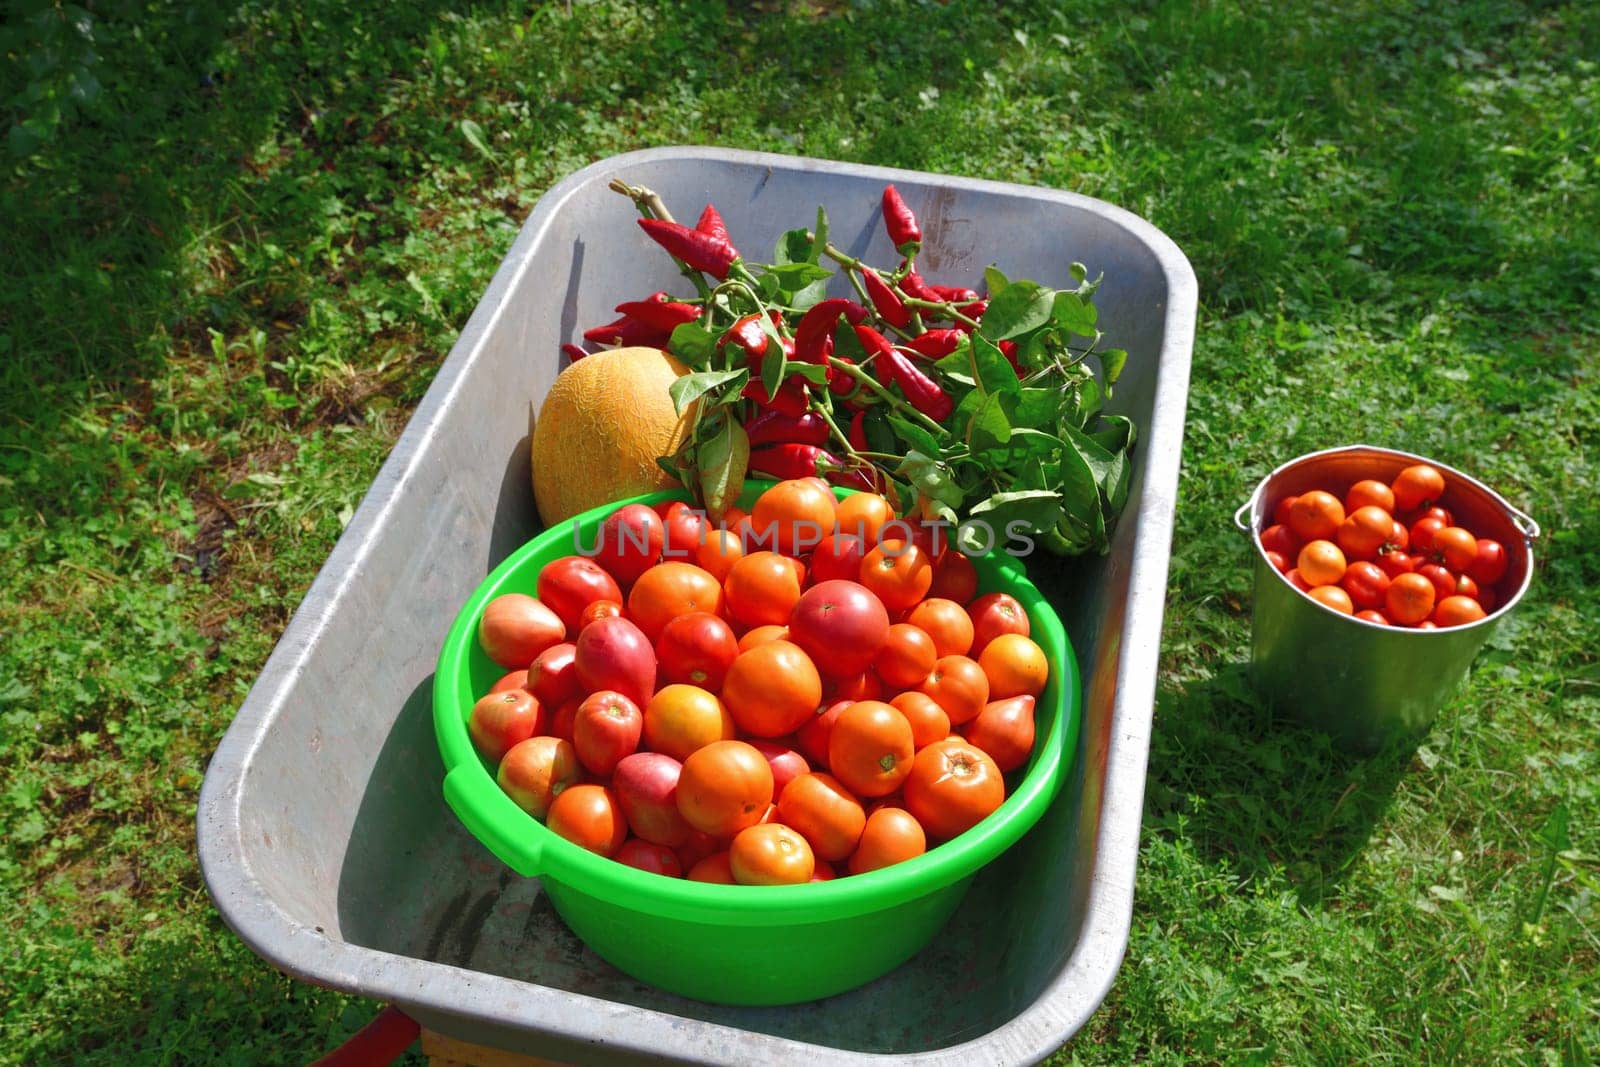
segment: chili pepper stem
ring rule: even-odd
[[[831,412],[821,405],[813,404],[811,410],[816,411],[828,425],[831,434],[849,456],[858,459],[863,457],[852,447],[847,435],[843,432],[833,418]]]
[[[894,396],[862,368],[829,356],[828,365],[855,379],[862,385],[866,387],[897,412],[921,424],[926,428],[939,435],[948,435],[946,429],[939,423],[904,401]]]
[[[961,313],[955,304],[950,302],[933,302],[910,296],[906,296],[902,299],[906,307],[918,310],[925,309],[938,312],[937,318],[948,318],[965,324],[974,329],[979,327],[979,322]]]

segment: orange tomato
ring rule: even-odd
[[[938,657],[933,639],[919,627],[908,623],[896,623],[889,627],[887,637],[873,664],[873,670],[890,686],[901,690],[919,684],[931,671]]]
[[[740,653],[729,670],[721,695],[737,726],[744,734],[766,739],[781,737],[797,730],[815,715],[822,698],[821,678],[814,664],[802,649],[788,641],[770,641]]]
[[[694,551],[694,562],[720,582],[724,583],[735,562],[745,554],[738,534],[729,529],[708,528]]]
[[[861,565],[860,582],[873,592],[891,613],[913,608],[928,592],[932,583],[933,569],[926,553],[914,544],[904,541],[895,541],[877,546],[864,556]]]
[[[927,694],[919,691],[899,693],[889,702],[905,716],[912,729],[914,747],[919,750],[937,741],[942,740],[950,734],[950,720],[943,708]]]
[[[1365,609],[1355,613],[1354,617],[1369,622],[1381,625],[1392,625],[1389,619],[1379,611],[1372,609]]]
[[[807,840],[793,829],[780,823],[767,823],[749,827],[734,837],[729,853],[730,868],[736,883],[747,885],[780,885],[808,883],[814,874],[815,856]]]
[[[845,497],[837,502],[835,515],[838,533],[860,538],[864,545],[877,545],[882,527],[895,517],[894,509],[884,497],[875,493],[860,492]]]
[[[1423,575],[1407,572],[1393,578],[1385,595],[1385,614],[1396,623],[1403,625],[1414,625],[1428,619],[1434,608],[1436,593],[1433,583]]]
[[[981,653],[978,662],[989,682],[989,699],[995,700],[1024,695],[1036,697],[1042,692],[1049,675],[1048,661],[1042,649],[1028,637],[1015,634],[1006,634],[996,638]]]
[[[999,768],[986,753],[962,739],[951,738],[929,746],[916,755],[911,772],[905,780],[904,795],[907,809],[931,837],[943,840],[955,837],[969,829],[997,809],[1005,799],[1005,785]]]
[[[1439,627],[1446,627],[1464,625],[1485,618],[1486,613],[1478,601],[1468,596],[1454,595],[1445,598],[1438,603],[1433,612],[1432,619]]]
[[[711,692],[691,684],[669,684],[654,695],[644,711],[643,739],[646,748],[682,761],[692,753],[714,742],[734,739],[737,735],[735,722],[723,703]]]
[[[1345,495],[1344,506],[1347,513],[1352,513],[1364,507],[1371,506],[1377,507],[1386,512],[1392,513],[1396,507],[1394,495],[1389,486],[1378,480],[1369,479],[1356,482]]]
[[[1311,598],[1328,607],[1344,614],[1353,614],[1354,608],[1353,602],[1348,592],[1340,586],[1334,585],[1323,585],[1312,588],[1308,593]]]
[[[548,809],[547,826],[554,833],[584,848],[606,857],[612,856],[628,837],[628,827],[615,794],[607,788],[592,783],[568,786],[555,796]]]
[[[759,822],[772,802],[773,780],[770,764],[756,748],[742,741],[725,740],[715,742],[693,752],[684,760],[676,792],[676,802],[680,813],[693,828],[716,837],[727,838]]]
[[[651,567],[639,577],[628,594],[627,614],[646,636],[653,646],[660,636],[662,629],[675,617],[693,612],[704,612],[716,615],[722,611],[723,589],[712,574],[693,564],[682,562],[664,562]]]
[[[949,600],[961,605],[969,604],[977,594],[978,578],[974,565],[968,557],[952,547],[947,547],[938,557],[934,564],[933,578],[928,596]]]
[[[756,627],[746,632],[738,641],[738,650],[742,652],[772,641],[788,640],[789,636],[788,626],[782,625],[774,625],[770,624]]]
[[[1395,509],[1406,512],[1430,506],[1439,500],[1445,489],[1445,479],[1440,471],[1428,464],[1418,464],[1404,468],[1391,485]]]
[[[695,863],[688,871],[687,878],[693,881],[715,884],[737,884],[731,868],[731,859],[729,851],[721,851],[708,856]]]
[[[933,640],[937,656],[966,655],[971,649],[975,634],[973,621],[962,604],[952,599],[931,596],[912,608],[905,621],[927,633]]]
[[[1338,498],[1322,490],[1312,490],[1296,497],[1289,511],[1287,524],[1295,535],[1304,541],[1325,540],[1333,537],[1345,517],[1344,508]]]
[[[762,544],[784,555],[795,556],[808,552],[835,528],[836,499],[823,483],[810,479],[791,479],[776,484],[760,495],[751,511],[751,525],[756,538]]]
[[[1379,550],[1391,538],[1395,521],[1389,512],[1372,505],[1366,505],[1350,513],[1338,529],[1336,539],[1339,546],[1350,559],[1369,561],[1376,556]]]
[[[801,594],[801,577],[792,560],[775,552],[758,550],[733,562],[724,585],[728,609],[733,618],[745,626],[780,625],[786,623]]]
[[[1470,531],[1458,526],[1449,526],[1436,532],[1433,538],[1433,554],[1442,559],[1449,570],[1458,574],[1468,570],[1476,559],[1478,548],[1477,538]]]
[[[918,690],[932,698],[946,713],[952,725],[957,726],[969,721],[979,713],[990,698],[990,685],[988,677],[978,662],[964,656],[946,656],[939,659],[926,679],[918,686]]]
[[[778,802],[778,820],[797,831],[807,840],[816,856],[829,861],[845,859],[855,850],[866,821],[866,815],[859,801],[833,776],[820,773],[800,775],[788,784]]]
[[[842,700],[880,699],[884,693],[884,684],[879,675],[870,669],[861,673],[841,678],[830,677],[824,678],[824,701],[829,704]]]
[[[1298,555],[1296,568],[1304,580],[1311,586],[1336,585],[1343,577],[1347,567],[1347,561],[1342,551],[1333,542],[1325,540],[1313,540],[1305,545]]]
[[[926,836],[921,825],[910,813],[899,807],[885,806],[876,809],[867,819],[858,846],[849,858],[848,869],[851,875],[862,874],[914,858],[926,852]]]
[[[915,748],[911,727],[905,716],[892,705],[878,701],[858,701],[847,706],[833,723],[828,742],[828,765],[834,776],[855,795],[867,797],[885,796],[898,788],[911,769]]]

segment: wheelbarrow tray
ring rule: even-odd
[[[1196,304],[1195,278],[1179,247],[1139,217],[1094,199],[1048,189],[714,148],[662,148],[605,159],[559,182],[540,201],[220,743],[201,788],[197,833],[204,879],[225,921],[256,953],[298,980],[394,1003],[431,1030],[477,1043],[577,1063],[649,1059],[688,1063],[910,1062],[952,1064],[1037,1061],[1067,1041],[1100,1005],[1120,965],[1128,934]],[[785,228],[809,223],[825,204],[835,244],[881,262],[893,259],[877,213],[882,184],[893,181],[920,216],[929,240],[917,265],[933,281],[970,283],[991,262],[1011,276],[1065,284],[1073,260],[1106,277],[1096,299],[1107,341],[1131,354],[1108,409],[1130,415],[1141,429],[1129,501],[1106,556],[1070,561],[1035,555],[1027,567],[1061,613],[1084,671],[1084,716],[1072,774],[1052,808],[1024,839],[979,874],[967,898],[930,948],[888,975],[847,994],[788,1008],[731,1008],[686,1000],[631,980],[588,951],[556,917],[537,880],[517,877],[469,835],[445,805],[430,709],[431,673],[453,614],[485,574],[539,529],[529,483],[528,419],[559,370],[558,344],[605,320],[620,300],[686,284],[635,227],[633,207],[606,186],[613,177],[651,187],[686,217],[714,201],[740,243],[762,259]]]

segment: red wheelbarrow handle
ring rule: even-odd
[[[388,1067],[420,1036],[420,1025],[397,1008],[391,1005],[385,1007],[376,1017],[339,1047],[313,1063],[310,1067]]]

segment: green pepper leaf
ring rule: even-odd
[[[1054,390],[1045,388],[1023,388],[1018,393],[1013,419],[1015,426],[1028,427],[1053,432],[1057,426],[1058,399]]]
[[[968,370],[970,374],[975,363],[979,389],[985,392],[1020,393],[1022,386],[1013,368],[998,347],[984,336],[974,336],[971,340]],[[1013,289],[1032,283],[1019,282],[1014,284]]]
[[[1132,447],[1136,439],[1136,428],[1131,419],[1121,415],[1102,415],[1097,421],[1097,428],[1088,434],[1103,448],[1112,453],[1122,452]]]
[[[742,425],[735,419],[723,418],[721,425],[701,447],[699,453],[699,491],[712,522],[719,521],[727,507],[737,499],[742,489],[749,458],[748,438]]]
[[[1113,515],[1121,511],[1127,500],[1131,479],[1131,466],[1125,453],[1118,452],[1113,455],[1111,471],[1103,487],[1107,504]]]
[[[947,465],[940,461],[917,451],[911,451],[904,458],[897,471],[909,479],[915,488],[925,495],[952,508],[959,507],[964,500],[964,493],[953,477]]]
[[[810,262],[819,263],[827,244],[829,228],[827,215],[822,205],[818,205],[814,236],[807,258]]]
[[[692,402],[711,390],[734,382],[741,390],[748,377],[748,371],[743,368],[729,370],[696,372],[678,377],[669,388],[669,395],[673,401],[677,413],[681,415]]]
[[[681,361],[692,368],[702,368],[710,362],[716,351],[716,335],[695,321],[681,324],[674,328],[668,343],[668,350]]]
[[[1063,531],[1076,546],[1098,549],[1105,545],[1105,533],[1100,492],[1093,472],[1082,455],[1076,448],[1062,449],[1056,474],[1056,484],[1060,485]]]
[[[1127,360],[1127,352],[1122,349],[1108,349],[1100,354],[1103,375],[1107,385],[1107,394],[1111,391],[1110,387],[1116,383],[1122,372]]]
[[[1073,334],[1083,336],[1096,336],[1097,311],[1094,305],[1086,301],[1077,292],[1061,291],[1055,294],[1050,317],[1055,324]]]
[[[1004,447],[1012,435],[1012,426],[1002,403],[1002,394],[991,393],[985,396],[966,426],[965,436],[969,446],[974,455]]]
[[[801,361],[788,361],[786,365],[785,377],[800,377],[814,385],[825,385],[827,380],[828,368],[819,364],[808,363]]]
[[[1002,538],[1010,524],[1015,521],[1026,523],[1030,531],[1042,531],[1054,526],[1062,514],[1062,502],[1058,493],[1050,490],[1024,490],[997,493],[972,507],[969,513],[975,518],[981,518],[993,528],[997,538]]]
[[[1007,288],[1010,283],[1005,274],[993,263],[985,267],[983,274],[988,295],[991,300]]]
[[[832,272],[816,264],[801,260],[801,261],[769,266],[762,269],[765,275],[778,277],[784,289],[795,291],[813,282],[832,278]],[[804,231],[791,231],[797,233],[804,233]]]
[[[810,257],[812,242],[809,234],[804,228],[787,230],[779,238],[774,250],[773,266],[782,266],[794,264],[808,264],[813,262]]]
[[[889,414],[886,421],[898,438],[911,450],[930,456],[940,454],[942,450],[936,437],[924,427],[896,414]],[[891,449],[874,447],[874,451],[888,451]],[[869,444],[872,443],[869,435]]]
[[[1081,457],[1092,473],[1097,486],[1103,490],[1112,471],[1113,456],[1085,433],[1075,427],[1069,425],[1061,428],[1061,438]]]
[[[980,321],[979,332],[983,337],[996,341],[1015,337],[1034,329],[1050,321],[1055,292],[1029,280],[1019,280],[1006,285],[999,295],[991,295],[988,308]]]

